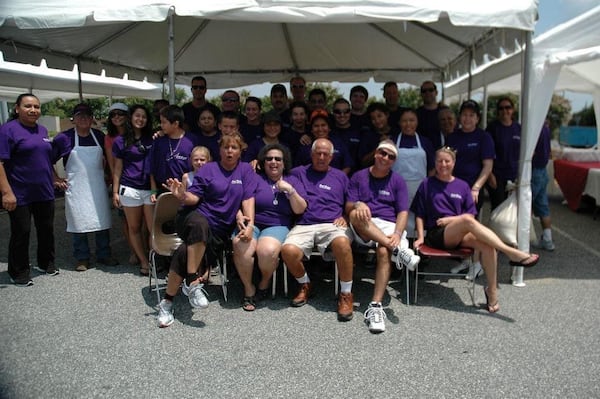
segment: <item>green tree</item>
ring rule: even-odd
[[[553,137],[557,137],[558,133],[559,127],[563,125],[566,125],[570,117],[571,109],[571,105],[570,101],[563,96],[555,94],[553,94],[550,106],[548,111],[547,118]]]
[[[585,107],[578,112],[574,113],[570,121],[569,120],[569,125],[587,126],[591,126],[596,127],[596,121],[594,109],[593,104]]]
[[[399,88],[399,104],[404,107],[415,109],[422,105],[422,99],[420,93],[420,88]]]

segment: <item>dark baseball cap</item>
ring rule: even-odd
[[[267,123],[274,122],[281,124],[282,123],[280,115],[279,115],[276,111],[272,110],[263,115],[263,123]]]
[[[75,116],[79,114],[83,114],[91,116],[93,115],[93,111],[91,107],[88,104],[84,103],[80,103],[75,106],[73,110],[72,116]]]

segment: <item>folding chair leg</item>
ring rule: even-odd
[[[225,253],[222,253],[222,258],[219,262],[220,276],[221,280],[222,290],[225,302],[229,301],[228,300],[227,295],[227,285],[228,281],[227,276],[227,258]]]
[[[284,290],[284,294],[287,298],[288,294],[288,280],[287,271],[287,267],[285,263],[283,263],[283,278]]]
[[[150,252],[150,256],[151,274],[150,272],[149,279],[150,283],[149,288],[152,284],[152,280],[153,278],[155,282],[155,286],[153,290],[152,288],[150,289],[155,291],[157,296],[157,304],[160,304],[161,299],[160,296],[160,292],[161,288],[159,286],[159,282],[157,274],[156,261],[156,253],[153,251]]]
[[[337,262],[335,262],[334,267],[335,270],[334,275],[334,282],[335,286],[334,290],[336,298],[337,298],[339,290],[339,274],[338,269]]]
[[[272,276],[272,293],[271,291],[272,297],[270,298],[274,299],[276,295],[276,291],[277,275],[277,268],[276,268]]]
[[[407,267],[404,267],[405,271],[405,275],[406,295],[406,304],[409,305],[410,305],[410,272]],[[418,268],[418,264],[416,267]]]

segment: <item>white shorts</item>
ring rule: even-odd
[[[118,190],[120,203],[124,207],[138,207],[144,205],[153,205],[150,199],[151,195],[151,190],[138,189],[122,185],[120,185]]]
[[[395,222],[391,222],[380,218],[372,218],[371,222],[378,228],[387,236],[391,236],[395,232],[396,224]],[[378,243],[372,240],[366,242],[360,237],[351,224],[350,227],[353,233],[354,237],[354,241],[357,245],[366,247],[370,248],[374,248],[378,246]],[[409,246],[408,240],[406,238],[407,234],[404,230],[401,237],[400,246],[402,248],[408,248]]]
[[[350,228],[339,227],[331,223],[322,223],[324,224],[304,225],[296,225],[289,232],[283,245],[290,244],[294,245],[300,248],[307,259],[310,258],[313,248],[316,248],[325,261],[333,261],[334,257],[329,246],[334,239],[342,236],[347,237],[352,243],[352,234]]]

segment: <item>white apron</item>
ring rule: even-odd
[[[408,205],[410,206],[420,184],[427,175],[427,156],[425,150],[422,148],[418,133],[416,136],[417,148],[400,148],[402,134],[399,134],[396,144],[398,151],[398,155],[397,159],[391,169],[400,174],[404,179],[407,185],[408,193]],[[415,217],[414,213],[409,211],[409,214],[406,229],[408,237],[415,238]]]
[[[99,143],[92,131],[90,133],[96,144],[95,146],[79,146],[79,136],[75,130],[74,145],[65,167],[68,185],[65,195],[65,212],[67,223],[67,232],[78,233],[92,232],[109,229],[111,225],[110,206],[104,179],[103,166],[103,153]]]

